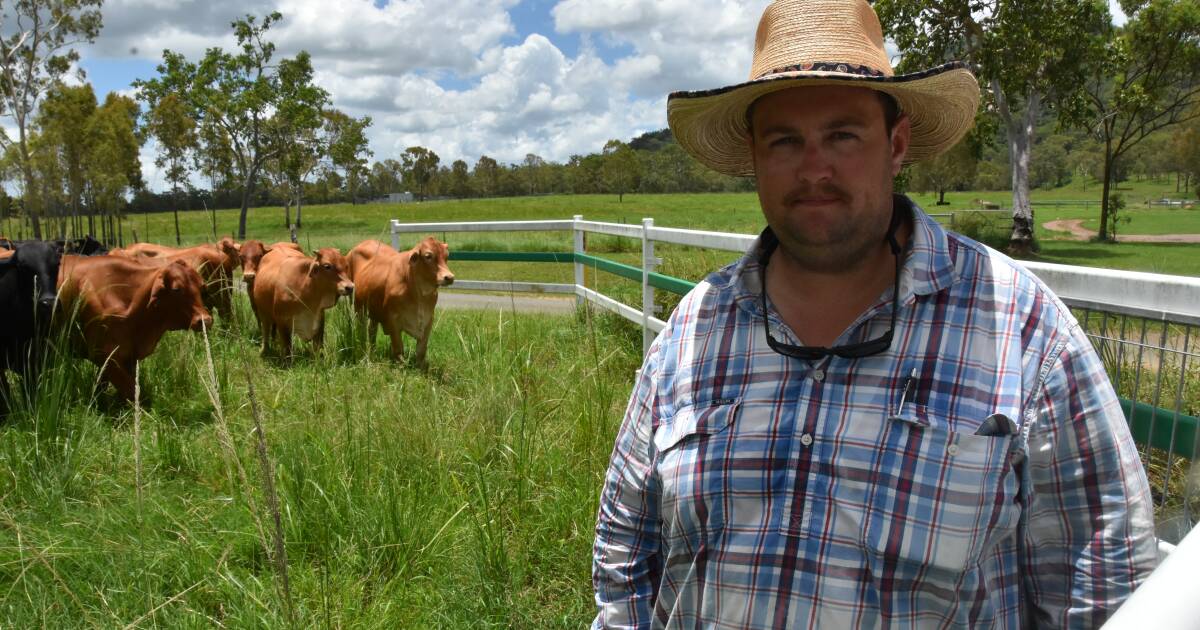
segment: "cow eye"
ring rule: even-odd
[[[427,252],[423,254],[426,259],[430,259],[432,258],[432,254],[428,252]]]
[[[328,263],[326,263],[322,265],[325,270],[332,270],[333,268],[332,264]]]

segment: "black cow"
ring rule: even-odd
[[[9,391],[3,370],[7,368],[23,375],[27,393],[31,395],[35,390],[43,343],[48,334],[57,294],[57,279],[62,250],[56,243],[33,241],[18,244],[11,256],[0,260],[0,387],[6,401]]]
[[[64,239],[60,238],[49,242],[55,243],[63,253],[73,254],[85,256],[104,255],[109,251],[102,243],[89,234],[82,238],[70,239]],[[21,240],[15,241],[6,237],[0,237],[0,249],[14,250],[17,246],[25,243],[40,242],[36,240]]]

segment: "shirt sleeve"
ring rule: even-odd
[[[1157,562],[1151,495],[1143,467],[1116,396],[1101,361],[1081,329],[1076,325],[1062,350],[1048,367],[1040,389],[1030,402],[1027,474],[1024,485],[1026,496],[1021,562],[1028,618],[1039,628],[1098,628],[1148,576]]]
[[[601,496],[593,554],[593,582],[598,613],[592,625],[594,629],[637,629],[650,627],[662,564],[660,553],[659,489],[652,470],[653,403],[655,395],[654,352],[653,348],[633,392],[615,443]]]

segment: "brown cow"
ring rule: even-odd
[[[428,237],[406,252],[401,253],[379,241],[367,240],[354,247],[348,254],[351,278],[355,283],[355,306],[357,311],[370,317],[368,337],[373,343],[378,324],[391,339],[391,355],[396,360],[402,359],[404,343],[400,333],[407,333],[417,341],[414,359],[418,366],[424,367],[427,345],[438,295],[438,287],[452,285],[454,276],[447,266],[448,246],[432,237]]]
[[[324,336],[324,311],[335,304],[339,296],[352,294],[355,287],[347,276],[345,258],[335,248],[322,248],[312,259],[290,248],[273,248],[260,261],[251,295],[251,301],[262,332],[262,354],[268,354],[272,337],[278,333],[285,357],[292,356],[292,332],[296,333],[300,338],[313,343],[314,349],[319,351]]]
[[[59,273],[59,317],[75,316],[87,358],[102,368],[101,377],[112,384],[123,398],[132,401],[134,394],[134,364],[152,353],[164,333],[170,330],[198,330],[212,325],[212,317],[202,304],[200,290],[203,283],[197,272],[181,260],[159,265],[146,265],[139,261],[108,256],[90,257],[68,255],[62,257]]]
[[[199,273],[204,282],[202,293],[206,307],[217,311],[226,322],[232,317],[231,299],[232,287],[232,272],[239,262],[236,254],[232,257],[216,245],[205,244],[179,249],[148,243],[138,243],[126,248],[111,250],[111,255],[162,261],[183,260]]]
[[[151,243],[136,243],[124,248],[117,248],[110,251],[110,255],[123,256],[132,258],[141,257],[162,257],[179,252],[182,249],[173,247]]]

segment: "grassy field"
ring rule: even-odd
[[[258,356],[258,336],[243,295],[237,298],[234,322],[222,323],[209,336],[173,332],[141,367],[143,389],[153,402],[139,416],[107,392],[94,393],[96,369],[84,361],[66,360],[49,375],[37,410],[16,411],[0,429],[0,627],[158,627],[579,628],[593,615],[590,575],[592,533],[602,476],[640,357],[640,332],[611,316],[549,317],[439,311],[430,346],[426,373],[386,359],[386,337],[369,349],[343,303],[331,314],[325,349],[314,355],[303,342],[295,361]],[[347,248],[365,238],[389,239],[384,227],[392,217],[408,222],[586,217],[631,223],[652,215],[658,225],[751,233],[762,220],[754,195],[680,196],[568,197],[308,208],[301,244]],[[1057,262],[1120,262],[1175,273],[1196,261],[1200,246],[1108,245],[1043,240],[1042,256]],[[452,265],[459,278],[570,281],[570,265],[462,263]],[[447,235],[453,249],[568,250],[567,234]],[[737,255],[663,247],[664,273],[695,280]],[[269,241],[287,238],[277,208],[251,212],[250,236]],[[170,213],[131,219],[141,240],[174,241]],[[588,249],[636,265],[639,243],[595,237]],[[211,240],[210,215],[198,212],[181,215],[186,243]],[[588,283],[632,302],[637,285],[589,270]],[[1151,472],[1156,481],[1185,479],[1169,459]],[[218,235],[236,226],[236,211],[217,211]],[[1200,392],[1190,388],[1184,413],[1200,411]]]
[[[0,433],[0,627],[176,627],[579,628],[591,617],[590,546],[602,474],[640,356],[640,336],[608,317],[527,317],[478,312],[444,312],[434,330],[427,373],[388,362],[384,338],[371,352],[353,351],[362,336],[345,309],[334,311],[324,352],[300,356],[290,365],[278,358],[261,359],[242,296],[235,324],[212,332],[210,372],[202,334],[174,332],[140,369],[152,405],[140,419],[108,394],[90,395],[96,369],[74,360],[51,379],[62,394],[34,417],[16,414]],[[275,511],[262,475],[247,378],[253,379],[279,509]],[[275,563],[275,513],[286,552],[288,586],[285,592]]]

